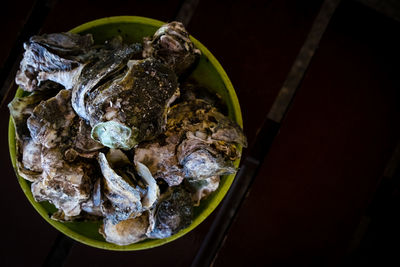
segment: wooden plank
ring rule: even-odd
[[[322,2],[318,0],[304,2],[295,0],[275,1],[214,1],[204,0],[199,3],[198,9],[188,27],[193,36],[199,39],[216,57],[224,68],[231,80],[238,96],[242,109],[245,133],[251,143],[263,122],[286,78],[289,71],[305,40]]]
[[[247,155],[244,160],[232,186],[222,205],[221,210],[204,240],[201,247],[194,260],[192,266],[206,266],[211,265],[217,255],[221,245],[226,238],[229,228],[236,217],[244,200],[250,189],[252,184],[258,173],[265,156],[268,152],[279,130],[281,121],[288,110],[297,89],[304,76],[310,62],[332,16],[339,2],[328,0],[322,4],[321,8],[301,49],[280,91],[263,123],[262,127],[257,133],[256,139],[251,146]]]
[[[396,144],[399,133],[398,89],[400,85],[396,66],[400,59],[399,43],[394,33],[399,31],[399,25],[358,4],[344,1],[332,20],[287,116],[245,203],[216,261],[214,266],[252,266],[262,261],[263,265],[278,265],[314,266],[336,265],[340,262],[357,225],[367,206],[371,196]]]

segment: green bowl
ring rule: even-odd
[[[125,251],[139,250],[151,248],[165,244],[174,240],[184,235],[189,232],[201,223],[217,206],[226,194],[236,175],[222,176],[219,188],[205,200],[201,201],[201,205],[195,208],[194,220],[190,226],[167,238],[163,239],[149,239],[133,244],[124,246],[120,246],[106,242],[102,236],[97,232],[102,222],[74,222],[62,223],[50,219],[51,214],[55,212],[56,208],[48,202],[36,202],[33,197],[30,188],[30,183],[19,176],[16,167],[16,157],[15,134],[13,122],[10,117],[9,128],[9,147],[11,159],[20,185],[27,198],[40,215],[55,228],[71,238],[87,245],[103,249]],[[92,33],[96,43],[102,43],[106,40],[118,35],[122,36],[126,42],[141,42],[144,36],[151,36],[164,22],[147,18],[134,16],[119,16],[104,18],[92,21],[79,26],[70,31],[74,33]],[[220,64],[207,48],[194,38],[190,38],[202,53],[199,63],[191,75],[199,84],[204,86],[217,93],[222,97],[228,109],[228,115],[242,127],[242,120],[241,111],[235,91],[227,75]],[[16,97],[22,97],[24,94],[23,90],[19,88],[16,93]],[[239,166],[239,159],[234,163],[237,168]]]

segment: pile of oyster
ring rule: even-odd
[[[100,232],[108,242],[120,245],[127,245],[149,238],[165,238],[190,225],[193,214],[193,207],[218,188],[220,176],[237,172],[232,162],[240,157],[238,146],[246,146],[246,139],[238,125],[221,113],[221,99],[187,78],[201,55],[189,38],[189,34],[180,22],[171,22],[158,29],[154,36],[144,38],[143,43],[125,44],[120,36],[95,46],[92,36],[67,33],[46,34],[32,37],[24,45],[25,50],[15,82],[24,90],[28,92],[25,97],[15,99],[8,105],[16,130],[17,168],[20,176],[31,182],[31,191],[36,201],[50,201],[58,210],[51,219],[62,221],[87,220],[103,220]]]

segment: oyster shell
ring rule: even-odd
[[[42,102],[36,106],[27,121],[27,127],[34,142],[48,148],[52,148],[58,146],[64,153],[64,158],[71,162],[75,160],[77,156],[92,158],[97,155],[97,151],[104,147],[90,137],[91,129],[82,119],[78,117],[72,108],[71,103],[71,91],[67,90],[60,90],[56,96]]]
[[[215,148],[218,152],[222,153],[231,160],[234,160],[241,157],[236,148],[236,144],[239,144],[245,147],[247,146],[247,140],[239,126],[229,118],[217,111],[215,107],[203,100],[199,99],[178,103],[169,109],[167,128],[168,130],[167,135],[172,135],[177,134],[182,137],[184,134],[188,137],[200,140]]]
[[[207,149],[200,149],[191,153],[180,161],[180,164],[184,166],[183,168],[185,175],[185,177],[190,178],[197,180],[199,179],[203,179],[217,175],[224,175],[231,174],[236,172],[236,170],[233,166],[232,162],[228,161],[219,156],[215,156],[210,153]]]
[[[141,45],[133,44],[129,46],[125,45],[122,45],[122,41],[118,39],[114,39],[111,43],[109,47],[102,48],[97,51],[85,66],[80,74],[78,79],[72,90],[72,105],[74,109],[79,116],[87,121],[90,121],[90,114],[87,114],[87,103],[86,99],[96,87],[104,84],[108,84],[126,68],[127,62],[139,52],[141,52]]]
[[[155,179],[162,179],[166,181],[169,186],[175,186],[180,184],[184,178],[184,174],[182,169],[179,165],[178,160],[176,156],[176,144],[168,143],[163,146],[157,142],[153,142],[142,145],[135,149],[135,162],[140,162],[147,166],[151,173]]]
[[[16,83],[26,91],[33,91],[38,89],[41,82],[46,80],[50,80],[62,84],[65,88],[70,89],[78,77],[83,66],[82,59],[78,55],[86,54],[88,50],[93,44],[93,39],[90,34],[83,36],[71,33],[56,33],[52,34],[47,34],[40,36],[34,36],[30,38],[29,42],[24,43],[25,50],[23,59],[20,64],[20,69],[17,73],[16,78]]]
[[[15,129],[17,159],[16,163],[18,172],[21,177],[32,182],[40,178],[42,170],[41,167],[41,145],[33,142],[31,138],[29,130],[27,126],[27,120],[31,115],[35,106],[42,101],[54,95],[59,89],[58,87],[51,83],[47,83],[42,85],[43,90],[32,93],[31,95],[19,98],[14,98],[8,105]]]
[[[115,172],[110,165],[106,157],[103,153],[99,153],[98,160],[104,179],[104,195],[108,202],[103,205],[103,212],[110,221],[114,224],[127,219],[137,217],[142,211],[141,196],[139,191],[129,182]]]
[[[207,198],[210,194],[218,189],[220,181],[220,176],[215,176],[201,180],[197,180],[187,179],[187,186],[191,192],[192,194],[192,198],[194,202],[194,206],[199,206],[201,200]]]
[[[176,75],[167,67],[154,59],[147,59],[145,60],[133,60],[128,62],[128,71],[118,78],[95,89],[90,95],[87,100],[87,113],[90,117],[89,120],[92,126],[92,137],[108,147],[129,150],[143,140],[153,139],[165,129],[167,109],[169,105],[179,94],[177,79]]]
[[[136,162],[136,169],[138,173],[142,178],[145,182],[147,184],[146,193],[142,199],[142,205],[144,209],[151,209],[158,199],[160,195],[160,191],[155,179],[154,179],[149,170],[145,165],[139,162]]]
[[[33,140],[37,143],[49,148],[54,147],[63,142],[63,139],[69,139],[69,132],[70,128],[74,122],[76,115],[72,108],[70,101],[71,96],[71,92],[67,90],[61,90],[56,96],[42,102],[34,108],[32,114],[27,121],[27,125]]]
[[[159,203],[153,213],[150,219],[150,227],[148,231],[147,236],[151,238],[165,238],[170,236],[176,233],[180,230],[186,227],[191,223],[193,215],[193,203],[191,198],[190,193],[183,188],[179,186],[180,187],[175,187],[167,193]]]
[[[43,147],[41,157],[43,170],[42,179],[36,180],[31,186],[32,193],[36,201],[42,201],[47,200],[54,204],[59,209],[63,211],[66,216],[76,216],[80,214],[81,210],[81,204],[89,199],[90,196],[91,180],[90,176],[94,170],[92,166],[84,162],[70,163],[64,160],[61,151],[57,148],[48,149]]]
[[[171,68],[176,73],[179,75],[187,71],[195,62],[201,54],[200,50],[196,49],[193,43],[189,38],[189,34],[184,27],[182,23],[174,21],[160,27],[155,33],[152,38],[148,37],[144,38],[144,45],[143,56],[144,58],[153,57],[160,60]]]
[[[114,224],[113,221],[106,218],[104,219],[103,226],[101,227],[99,232],[103,235],[107,242],[110,242],[121,246],[123,245],[127,245],[138,242],[147,238],[146,233],[149,227],[149,217],[148,212],[144,212],[143,214],[137,217],[118,222],[117,224]]]

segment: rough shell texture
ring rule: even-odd
[[[31,185],[32,193],[36,200],[39,201],[47,200],[54,204],[57,208],[62,210],[66,216],[75,216],[80,214],[81,210],[81,203],[86,201],[90,196],[91,180],[90,176],[93,171],[92,166],[83,162],[75,163],[69,163],[63,159],[62,153],[56,148],[49,149],[43,148],[42,153],[42,166],[43,170],[42,179],[36,181]]]
[[[92,35],[81,36],[77,34],[67,33],[56,33],[39,36],[32,36],[28,42],[24,44],[25,51],[23,59],[20,64],[20,69],[17,73],[16,78],[16,83],[26,91],[33,91],[38,89],[41,82],[47,80],[52,80],[61,84],[66,88],[71,88],[73,83],[77,78],[83,65],[77,56],[87,51],[93,43]]]
[[[191,198],[190,193],[181,187],[175,187],[170,194],[167,194],[164,198],[159,204],[154,212],[153,220],[154,220],[151,224],[151,228],[148,234],[149,237],[154,238],[164,238],[169,236],[190,225],[193,215],[193,203]]]
[[[135,161],[140,162],[147,166],[155,179],[162,179],[166,181],[169,186],[174,186],[178,185],[182,182],[184,178],[184,174],[182,169],[179,165],[176,155],[176,144],[172,144],[170,143],[163,146],[156,142],[147,143],[135,149]]]
[[[192,194],[192,198],[195,204],[193,205],[198,206],[199,206],[201,200],[206,198],[213,192],[218,189],[220,180],[220,176],[215,176],[201,180],[197,180],[187,179],[187,186],[191,192]]]
[[[104,177],[104,196],[108,201],[103,208],[103,211],[106,215],[109,220],[114,224],[127,219],[133,217],[140,215],[142,208],[140,192],[133,187],[128,181],[126,181],[112,169],[106,157],[103,153],[99,153],[98,158],[99,164],[101,168],[101,171]]]
[[[91,92],[93,90],[98,86],[102,85],[105,83],[107,84],[126,67],[126,63],[139,51],[141,51],[141,47],[136,44],[129,46],[120,44],[117,40],[114,45],[96,50],[92,53],[93,55],[85,65],[72,89],[72,105],[74,109],[80,117],[88,121],[90,120],[90,115],[87,114],[86,99]]]
[[[166,116],[169,105],[176,97],[179,93],[177,79],[176,75],[167,67],[154,59],[148,59],[144,60],[133,60],[128,62],[128,70],[120,77],[94,90],[87,99],[87,113],[89,116],[89,120],[93,128],[92,136],[108,147],[115,148],[130,149],[139,142],[145,140],[153,139],[165,129],[166,121]],[[119,136],[124,136],[116,139],[114,133],[119,133]]]
[[[182,23],[175,21],[164,25],[158,29],[152,38],[144,38],[144,46],[143,57],[153,57],[158,59],[165,63],[179,75],[187,71],[198,58],[201,53],[194,45],[190,39],[189,34],[184,27]]]
[[[142,240],[147,238],[146,233],[148,229],[149,225],[149,216],[147,211],[140,216],[122,221],[116,224],[114,224],[110,219],[104,219],[104,222],[100,232],[104,237],[107,241],[119,245],[126,245],[138,242]]]
[[[28,118],[27,123],[32,139],[37,143],[49,148],[54,147],[63,142],[63,139],[69,139],[69,132],[70,128],[74,122],[76,115],[72,108],[70,100],[71,96],[71,92],[67,90],[61,90],[56,96],[44,101],[37,105],[33,111],[32,115]]]

